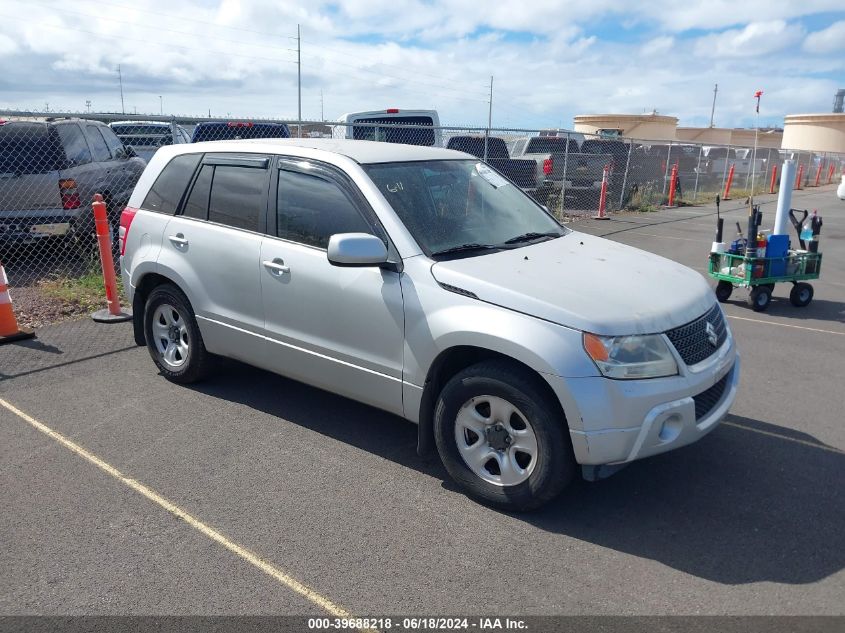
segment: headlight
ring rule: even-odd
[[[584,348],[604,376],[616,379],[634,379],[651,378],[675,375],[679,372],[677,364],[662,335],[600,336],[584,332],[583,339]]]

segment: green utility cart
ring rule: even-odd
[[[728,253],[711,253],[709,261],[708,272],[710,276],[718,281],[715,291],[718,301],[725,302],[731,295],[734,287],[749,288],[747,301],[754,311],[765,311],[769,306],[776,283],[791,282],[793,287],[790,293],[790,302],[797,307],[805,307],[811,302],[814,292],[812,286],[805,281],[819,278],[821,265],[822,254],[817,252],[799,251],[790,251],[785,257],[757,257]]]

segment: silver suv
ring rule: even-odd
[[[736,395],[740,363],[727,322],[709,286],[698,273],[659,256],[565,228],[502,175],[470,155],[444,149],[353,140],[269,139],[204,143],[160,148],[140,180],[121,219],[122,273],[134,309],[136,342],[147,347],[161,374],[175,382],[193,382],[208,374],[214,355],[232,357],[400,415],[418,424],[419,452],[436,447],[448,472],[468,493],[489,504],[510,509],[532,509],[555,497],[576,475],[578,464],[589,478],[600,477],[631,461],[689,444],[712,430],[726,414]]]

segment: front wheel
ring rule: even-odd
[[[747,301],[754,311],[765,311],[769,306],[772,295],[772,288],[768,285],[759,285],[751,288],[748,295]]]
[[[716,296],[718,301],[721,303],[727,302],[732,293],[733,289],[733,285],[730,281],[720,280],[717,285],[715,291]]]
[[[452,478],[471,496],[493,506],[513,510],[529,510],[540,506],[558,495],[574,477],[576,466],[566,424],[553,400],[539,387],[536,377],[516,366],[498,361],[488,361],[470,367],[460,372],[445,385],[437,402],[434,421],[435,439],[441,459]]]
[[[162,374],[173,382],[185,384],[199,381],[208,374],[212,360],[206,349],[192,309],[186,296],[176,287],[170,284],[164,284],[153,289],[146,302],[144,314],[144,325],[146,341],[150,355]]]

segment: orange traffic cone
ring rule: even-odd
[[[11,300],[8,288],[8,280],[3,267],[2,262],[0,262],[0,344],[34,337],[34,332],[29,329],[19,329],[12,307]]]

